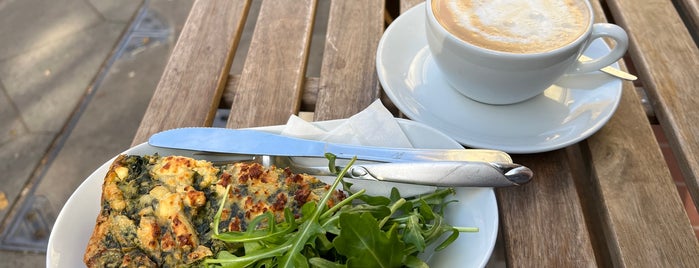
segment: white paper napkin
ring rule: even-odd
[[[380,100],[377,100],[362,111],[352,116],[336,127],[332,129],[324,129],[306,121],[295,115],[291,116],[281,134],[288,136],[339,143],[363,145],[389,147],[413,147],[406,135],[402,130],[393,116],[383,105]]]
[[[325,129],[294,115],[291,116],[281,133],[283,135],[307,139],[319,140],[338,143],[373,146],[413,148],[412,144],[394,117],[383,105],[380,100],[377,100],[362,111],[347,119],[337,126],[331,129]],[[388,195],[393,187],[397,187],[403,196],[410,196],[434,191],[437,187],[394,183],[376,182],[364,180],[353,180],[354,185],[351,190],[366,189],[369,195]],[[313,163],[308,161],[299,160],[300,163]],[[331,183],[326,179],[320,179],[327,183]]]

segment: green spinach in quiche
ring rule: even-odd
[[[101,209],[84,256],[84,262],[89,267],[180,267],[202,265],[202,260],[221,251],[235,250],[236,246],[212,238],[214,228],[223,232],[236,231],[245,231],[252,220],[266,213],[271,214],[278,221],[284,221],[284,211],[288,210],[293,217],[300,217],[302,206],[309,202],[316,202],[328,192],[331,187],[311,176],[303,174],[292,174],[289,170],[272,167],[266,168],[256,163],[239,163],[217,166],[207,161],[178,156],[150,156],[120,155],[112,164],[104,180],[102,192]],[[344,192],[334,191],[327,203],[330,208],[345,198]],[[213,226],[214,219],[225,195],[226,201],[222,207],[218,226]]]

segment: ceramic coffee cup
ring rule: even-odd
[[[627,33],[617,25],[605,23],[594,23],[594,14],[591,6],[587,0],[560,1],[548,0],[475,1],[453,0],[426,0],[426,31],[429,48],[438,67],[450,84],[463,95],[479,102],[502,105],[520,102],[539,95],[565,74],[582,73],[596,71],[617,61],[625,54],[628,46]],[[578,58],[593,40],[604,37],[614,40],[615,44],[608,54],[587,62],[579,62]]]

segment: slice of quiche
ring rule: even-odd
[[[299,217],[301,205],[312,201],[317,202],[328,190],[330,186],[307,174],[292,174],[289,170],[274,167],[266,168],[256,163],[239,163],[217,166],[207,161],[178,156],[134,156],[120,155],[112,164],[105,178],[102,191],[101,210],[84,256],[84,262],[89,267],[178,267],[195,265],[208,256],[212,256],[220,250],[228,250],[227,245],[211,239],[213,220],[227,189],[229,189],[219,225],[219,231],[244,231],[252,219],[268,211],[273,212],[278,219],[282,219],[284,209],[288,207]],[[345,198],[344,192],[336,191],[327,206],[333,205]]]

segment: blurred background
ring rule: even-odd
[[[0,0],[0,261],[0,267],[44,267],[46,247],[51,228],[62,206],[81,182],[103,163],[128,148],[164,69],[194,0]],[[699,215],[690,200],[666,140],[657,128],[658,138],[671,166],[678,187],[699,237]],[[312,40],[309,62],[321,62],[323,43],[326,18],[317,18]],[[387,24],[398,15],[398,0],[386,0]],[[237,51],[246,51],[254,23],[247,24]],[[497,250],[488,267],[503,267],[502,251]],[[321,17],[329,7],[329,0],[319,0],[317,8]],[[261,0],[253,0],[248,22],[253,21]],[[318,76],[319,64],[311,64],[307,69],[308,76]],[[234,60],[230,74],[240,73],[243,62]],[[214,124],[225,123],[226,118],[217,118]],[[235,59],[245,58],[236,54]]]
[[[0,0],[0,260],[0,267],[45,267],[45,249],[53,222],[68,197],[91,172],[115,155],[128,148],[194,0]]]

